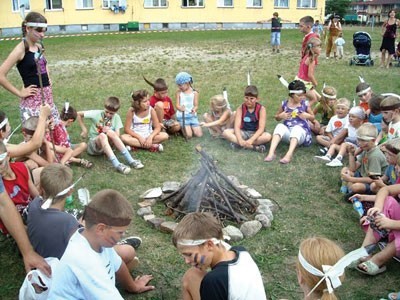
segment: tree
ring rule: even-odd
[[[350,0],[326,0],[325,14],[336,14],[340,15],[342,18],[346,15],[346,11],[347,12],[351,2],[353,2]]]

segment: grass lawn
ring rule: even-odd
[[[66,99],[78,110],[101,109],[105,99],[111,95],[119,97],[122,102],[120,114],[124,121],[132,90],[150,88],[142,78],[142,74],[152,81],[161,76],[167,80],[172,100],[176,89],[174,78],[179,71],[188,71],[194,77],[194,87],[200,91],[200,114],[207,111],[210,97],[227,88],[231,105],[236,108],[242,102],[247,73],[250,69],[252,83],[258,86],[262,104],[267,108],[267,131],[272,133],[276,123],[273,117],[281,102],[287,95],[287,91],[278,81],[276,75],[281,74],[289,81],[297,74],[300,46],[302,37],[298,30],[283,30],[282,35],[282,50],[280,54],[272,54],[269,43],[270,34],[268,30],[174,32],[55,38],[45,40],[46,52],[56,103],[60,109]],[[258,190],[264,197],[274,199],[282,208],[275,216],[272,227],[240,243],[252,254],[262,273],[269,299],[301,299],[302,295],[298,287],[294,265],[300,241],[311,235],[322,235],[334,240],[348,252],[360,246],[364,235],[358,224],[357,215],[350,204],[344,202],[338,189],[339,169],[312,162],[312,157],[318,154],[318,145],[297,149],[291,165],[280,165],[278,159],[269,164],[262,162],[265,155],[249,151],[232,151],[226,141],[212,139],[206,131],[204,137],[186,142],[180,137],[173,137],[165,143],[164,153],[134,152],[146,166],[141,170],[134,170],[128,175],[122,175],[112,170],[106,158],[90,158],[95,164],[78,187],[86,186],[92,195],[101,189],[110,188],[118,190],[128,197],[135,209],[141,193],[150,188],[160,186],[165,180],[184,181],[199,168],[198,157],[193,147],[201,143],[206,151],[213,156],[225,174],[237,176],[241,182]],[[142,263],[135,274],[153,274],[156,290],[142,295],[123,295],[127,299],[179,299],[180,279],[187,268],[172,244],[170,236],[152,229],[138,217],[133,220],[129,233],[141,236],[144,242],[137,252]],[[348,66],[349,58],[353,55],[352,34],[361,28],[347,27],[344,31],[346,59],[340,61],[328,60],[322,55],[316,73],[320,90],[324,81],[338,89],[338,96],[353,100],[359,75],[363,76],[376,93],[389,92],[400,92],[400,68],[382,69],[376,67]],[[353,270],[347,271],[345,283],[336,291],[341,299],[377,299],[400,287],[399,264],[391,261],[386,272],[373,279]],[[14,245],[10,241],[0,242],[0,299],[15,299],[24,276],[23,265]],[[1,109],[6,112],[14,129],[19,123],[18,98],[0,88]],[[380,30],[376,28],[371,34],[373,39],[372,50],[375,65],[379,65]],[[0,61],[3,61],[17,41],[0,42]],[[76,123],[70,130],[71,140],[79,140],[80,127]],[[14,69],[8,76],[16,86],[22,85],[19,76]],[[278,158],[287,151],[287,145],[281,144],[277,151]],[[154,209],[159,217],[163,215],[164,207],[160,203]],[[11,142],[21,142],[21,135],[16,133]],[[73,167],[76,178],[84,169]]]

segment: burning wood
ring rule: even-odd
[[[178,190],[163,198],[163,200],[167,208],[166,215],[173,215],[180,220],[186,213],[201,211],[208,211],[212,213],[222,220],[229,220],[241,223],[248,220],[248,217],[254,214],[257,208],[256,201],[248,197],[237,187],[232,182],[228,177],[219,170],[210,156],[199,146],[195,148],[201,156],[200,162],[202,167],[185,183]]]

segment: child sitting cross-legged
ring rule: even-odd
[[[346,135],[343,142],[339,144],[331,144],[328,149],[327,153],[323,156],[314,156],[314,160],[319,160],[325,162],[327,166],[336,167],[343,166],[342,160],[347,153],[348,145],[354,145],[358,149],[356,130],[363,124],[365,118],[365,114],[362,108],[358,106],[351,108],[348,115],[348,122],[344,128]],[[333,156],[337,151],[338,155],[333,160]]]
[[[145,90],[137,90],[132,93],[132,104],[127,113],[124,129],[126,133],[121,136],[121,140],[127,145],[131,147],[147,149],[152,152],[163,151],[163,147],[161,143],[168,139],[168,134],[165,132],[161,132],[161,124],[157,117],[156,111],[150,105],[148,92]]]
[[[330,119],[328,124],[325,130],[324,134],[315,136],[318,143],[327,149],[333,144],[340,145],[343,141],[347,134],[348,120],[348,114],[350,106],[350,101],[345,98],[341,98],[336,101],[335,107],[335,115]]]
[[[369,123],[365,123],[356,130],[358,146],[362,152],[358,155],[356,161],[355,153],[356,147],[352,145],[348,145],[349,161],[349,167],[344,167],[341,171],[341,177],[343,185],[341,190],[342,192],[347,185],[347,191],[346,200],[354,193],[371,193],[370,185],[374,180],[369,176],[381,176],[383,175],[388,164],[384,155],[380,149],[374,144],[378,134],[375,126]]]
[[[259,269],[247,251],[243,247],[237,246],[232,247],[223,241],[223,237],[222,226],[214,216],[209,213],[201,212],[194,212],[186,215],[180,222],[173,233],[173,244],[182,255],[186,263],[192,267],[186,272],[182,280],[183,289],[182,292],[182,298],[186,300],[196,300],[205,299],[209,300],[226,299],[235,299],[239,300],[254,299],[261,300],[266,299],[265,291],[262,278]],[[211,271],[207,272],[210,267]]]
[[[266,148],[265,144],[271,140],[271,135],[267,132],[265,132],[266,120],[266,110],[264,106],[259,103],[258,89],[255,85],[250,85],[245,88],[244,95],[244,101],[236,110],[234,124],[234,128],[229,128],[224,130],[222,136],[226,139],[231,142],[231,146],[234,150],[238,148],[251,149],[260,152],[265,152]]]
[[[115,285],[115,281],[119,282],[125,290],[131,293],[140,293],[153,290],[154,286],[147,285],[153,276],[149,275],[139,276],[133,279],[128,268],[114,248],[127,230],[133,216],[132,206],[126,198],[118,192],[113,190],[103,190],[95,194],[85,209],[83,216],[85,227],[77,230],[70,238],[68,244],[57,268],[52,275],[52,284],[48,300],[61,299],[123,299]]]
[[[115,169],[122,174],[126,174],[130,173],[132,167],[136,169],[140,169],[144,167],[140,160],[134,159],[126,148],[120,137],[120,129],[123,127],[121,119],[117,112],[120,107],[120,100],[116,97],[108,97],[104,104],[104,110],[99,110],[79,111],[77,117],[77,118],[82,130],[81,137],[86,138],[88,134],[87,129],[83,120],[85,118],[91,119],[91,125],[89,131],[89,139],[87,151],[89,155],[101,155],[106,154]],[[111,145],[116,147],[129,165],[127,166],[120,162],[114,153]]]

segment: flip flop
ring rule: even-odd
[[[386,271],[386,266],[384,266],[380,267],[370,260],[369,260],[359,264],[365,268],[363,269],[362,270],[359,266],[355,269],[362,273],[368,275],[373,276],[377,275]],[[365,269],[367,270],[364,270]]]

